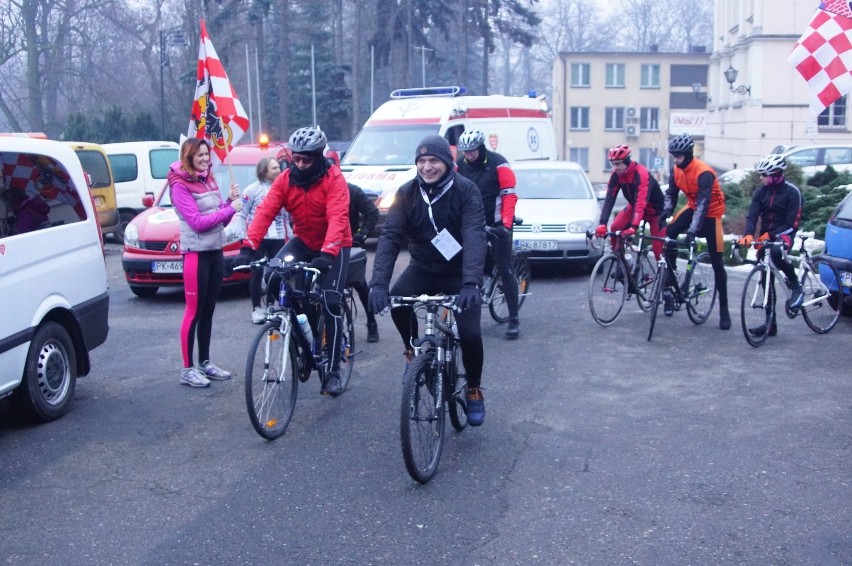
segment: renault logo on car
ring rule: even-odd
[[[176,242],[172,242],[169,247],[170,251],[174,253],[177,252],[178,248],[178,244]]]

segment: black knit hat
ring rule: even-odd
[[[415,162],[419,156],[432,156],[437,158],[446,164],[449,169],[453,169],[454,161],[449,144],[446,139],[438,135],[425,136],[418,145],[415,154]]]

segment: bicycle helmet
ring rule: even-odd
[[[611,148],[608,153],[608,157],[609,161],[614,162],[618,162],[625,161],[630,155],[631,150],[630,146],[626,145],[618,145]]]
[[[757,162],[754,169],[761,175],[770,175],[776,172],[780,172],[786,169],[787,166],[785,158],[779,154],[771,154],[764,157]]]
[[[484,146],[485,140],[484,134],[479,130],[467,130],[459,138],[457,146],[457,149],[461,151],[472,151]]]
[[[327,144],[327,138],[325,134],[317,128],[309,127],[305,127],[296,130],[289,138],[289,147],[293,153],[303,153],[322,152],[325,148]]]
[[[684,133],[676,136],[669,142],[668,151],[672,154],[684,154],[690,152],[694,146],[694,141],[691,135]]]

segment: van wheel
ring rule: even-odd
[[[48,322],[37,330],[28,353],[22,382],[9,399],[29,417],[42,422],[47,422],[57,419],[67,411],[75,389],[77,370],[76,353],[71,339],[66,329],[56,322]]]
[[[130,289],[132,293],[141,298],[150,298],[155,296],[158,290],[158,287],[154,286],[155,287],[130,285]]]

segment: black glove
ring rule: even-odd
[[[376,314],[380,313],[388,307],[390,303],[388,285],[375,285],[370,288],[368,300],[368,306],[371,313]]]
[[[666,228],[667,226],[667,219],[669,215],[670,217],[670,213],[663,212],[659,219],[659,229],[662,230]]]
[[[310,262],[310,266],[320,271],[320,273],[325,273],[331,270],[334,258],[330,254],[322,253]]]
[[[481,304],[481,295],[477,286],[471,283],[467,283],[462,286],[455,305],[462,311],[472,308],[478,308]]]
[[[693,245],[695,240],[696,236],[695,232],[689,231],[686,234],[686,244],[689,246]]]
[[[511,231],[502,224],[499,224],[491,228],[491,231],[497,238],[502,239],[508,237]]]
[[[364,247],[365,243],[366,243],[367,235],[360,232],[358,232],[353,235],[353,244],[358,247]]]
[[[235,256],[231,264],[232,267],[245,266],[260,258],[261,254],[259,252],[248,246],[244,246],[240,248],[239,254]]]

